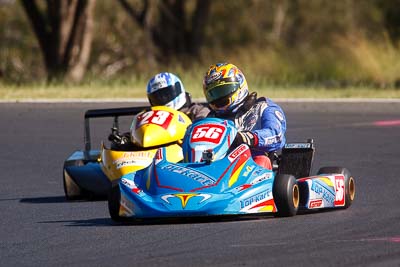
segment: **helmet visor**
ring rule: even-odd
[[[175,84],[161,89],[154,92],[150,94],[148,94],[148,98],[151,105],[154,106],[160,106],[165,105],[172,101],[173,100],[182,93],[182,89],[180,84],[181,83],[177,82]]]
[[[226,109],[232,102],[232,96],[236,93],[234,92],[227,96],[217,99],[209,103],[211,107],[215,110],[216,109]]]
[[[205,95],[207,102],[216,106],[220,106],[221,107],[230,104],[226,102],[231,100],[229,100],[230,96],[238,90],[240,86],[240,82],[234,82],[228,81],[230,82],[220,82],[216,84],[212,84],[208,86],[207,90],[205,91]]]

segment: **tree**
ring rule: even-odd
[[[80,81],[85,74],[90,55],[93,31],[93,11],[96,0],[48,0],[43,4],[39,4],[34,0],[20,0],[30,21],[41,49],[47,72],[49,81],[61,79],[75,81]]]
[[[141,8],[134,5],[127,0],[119,0],[120,3],[130,16],[144,31],[152,45],[156,47],[163,56],[164,59],[167,60],[175,56],[187,55],[197,57],[203,42],[205,26],[209,13],[211,0],[205,0],[190,1],[180,0],[169,0],[161,1],[143,0]]]
[[[399,7],[400,3],[400,0],[388,0],[386,1],[377,1],[377,5],[381,10],[381,11],[383,18],[384,25],[393,43],[397,45],[399,40],[400,40],[400,11]]]

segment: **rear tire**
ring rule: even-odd
[[[299,207],[300,194],[299,187],[294,176],[286,174],[277,174],[274,180],[273,191],[273,195],[276,206],[278,211],[274,216],[281,217],[288,217],[296,215]]]
[[[351,206],[355,197],[355,180],[348,169],[341,167],[321,167],[317,173],[318,175],[323,174],[343,174],[345,178],[345,205],[342,207],[345,209]]]

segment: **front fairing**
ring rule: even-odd
[[[140,171],[123,176],[120,183],[121,195],[121,202],[131,206],[130,213],[121,208],[121,216],[150,217],[224,215],[231,214],[242,214],[264,212],[271,212],[276,210],[272,195],[272,189],[274,173],[255,164],[251,157],[247,146],[241,145],[246,148],[240,156],[218,160],[210,164],[202,163],[172,163],[165,160],[156,159],[150,166]]]

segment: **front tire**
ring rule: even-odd
[[[342,207],[345,209],[351,206],[355,197],[355,180],[348,169],[341,167],[323,167],[321,168],[320,168],[317,174],[319,175],[322,174],[342,174],[345,178],[345,205]]]
[[[119,184],[116,180],[112,185],[111,189],[108,196],[108,203],[109,213],[112,219],[116,222],[123,222],[124,218],[119,215],[120,205],[121,194]]]
[[[300,194],[299,187],[294,176],[286,174],[278,174],[275,178],[273,188],[273,195],[275,203],[277,208],[277,212],[274,216],[281,217],[288,217],[296,215],[299,207]]]

